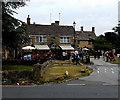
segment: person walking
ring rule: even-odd
[[[76,65],[79,64],[79,52],[76,50],[74,54],[75,55],[75,59]]]
[[[97,58],[100,59],[101,51],[100,53],[100,49],[99,51],[98,49]]]
[[[80,56],[80,57],[83,62],[84,52],[85,51],[81,51]]]
[[[66,52],[64,52],[62,53],[63,59],[64,61],[66,58]]]
[[[106,58],[106,62],[108,62],[109,56],[108,52],[109,53],[107,50],[105,53]]]
[[[96,51],[94,51],[94,59],[96,59],[98,52]]]

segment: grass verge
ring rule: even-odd
[[[118,57],[117,56],[115,61],[112,61],[113,64],[120,64],[120,58]]]
[[[90,75],[93,71],[94,70],[90,67],[88,67],[84,65],[83,66],[77,65],[78,66],[74,65],[70,65],[62,66],[60,65],[56,66],[54,65],[50,67],[49,68],[45,73],[42,79],[42,83],[52,83],[50,82],[55,83],[59,83],[74,79],[81,77]],[[66,70],[68,73],[68,75],[66,75]]]
[[[29,70],[33,69],[33,66],[25,65],[3,65],[2,68],[3,72],[5,70],[26,70],[24,69]]]

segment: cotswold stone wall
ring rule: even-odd
[[[52,61],[47,61],[42,64],[38,64],[40,63],[35,64],[33,70],[15,70],[7,71],[7,70],[2,72],[2,84],[5,85],[26,85],[31,84],[35,82],[40,80],[44,73],[52,63]]]
[[[34,70],[33,68],[34,74],[34,78],[36,81],[40,80],[40,79],[43,75],[44,73],[52,63],[52,60],[48,60],[50,61],[47,61],[42,64],[37,63],[37,64],[34,65]]]

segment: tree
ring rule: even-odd
[[[115,49],[117,46],[117,41],[118,43],[117,39],[118,37],[116,33],[114,32],[105,32],[107,33],[103,33],[105,34],[104,38],[110,43],[112,44]]]
[[[95,39],[91,41],[93,41],[93,45],[95,50],[104,50],[104,51],[112,49],[112,44],[110,43],[101,36],[100,36]]]
[[[26,5],[25,0],[16,0],[16,2],[14,2],[11,0],[3,0],[2,3],[2,45],[8,50],[15,50],[19,48],[20,48],[21,44],[28,42],[28,37],[24,36],[25,28],[25,24],[21,21],[20,20],[13,17],[14,13],[17,13],[12,9],[16,9],[20,7],[24,7]]]
[[[120,25],[119,23],[117,27],[116,25],[113,29],[116,33],[117,34],[116,45],[116,52],[119,53],[120,53]],[[119,22],[120,22],[120,21],[119,20]]]

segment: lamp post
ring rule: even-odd
[[[74,20],[73,24],[74,32],[74,50],[75,48],[75,26],[76,24]]]

